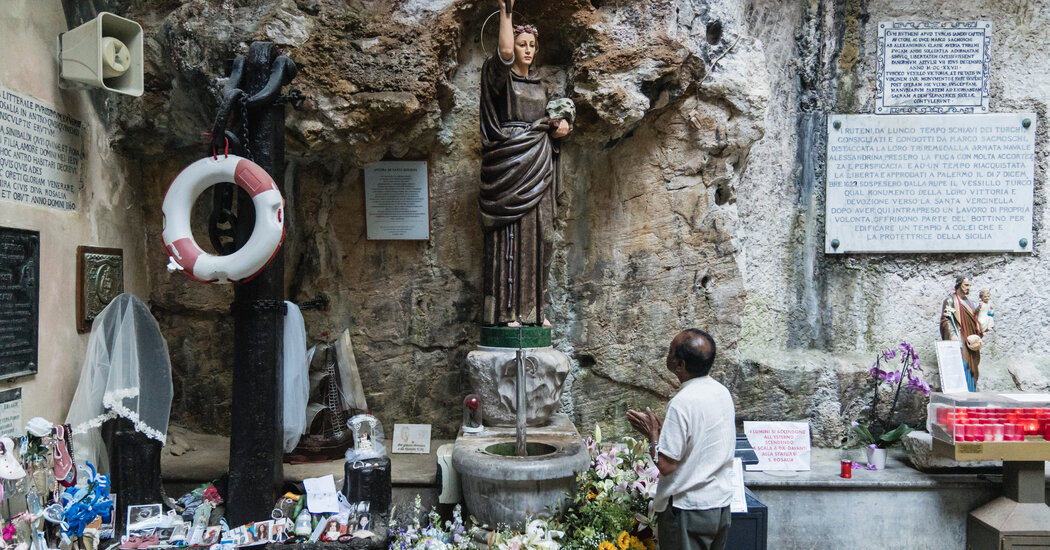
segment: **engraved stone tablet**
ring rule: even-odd
[[[906,115],[887,117],[872,115],[829,115],[828,125],[825,253],[830,254],[868,252],[1032,252],[1034,159],[1036,120],[1035,113],[1003,113],[982,115]]]
[[[975,113],[987,113],[989,109],[990,44],[992,24],[986,20],[965,22],[879,22],[877,49],[876,114]]]
[[[79,192],[83,186],[80,165],[83,146],[83,125],[79,120],[62,113],[34,98],[0,87],[0,200],[34,205],[57,210],[76,211]]]
[[[0,228],[0,379],[37,373],[39,292],[39,232],[9,228]]]

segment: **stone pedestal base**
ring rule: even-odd
[[[464,498],[469,512],[484,524],[491,526],[506,525],[519,529],[523,527],[527,512],[544,517],[554,511],[563,511],[575,487],[576,474],[590,466],[590,458],[585,443],[580,437],[574,425],[563,415],[554,415],[550,425],[526,430],[528,447],[545,448],[549,453],[526,457],[502,456],[493,452],[500,447],[514,449],[515,429],[486,427],[481,434],[467,435],[461,434],[457,439],[453,450],[452,463],[460,478]]]
[[[516,349],[480,346],[477,350],[470,352],[467,359],[473,390],[481,399],[484,424],[488,426],[514,426],[516,418],[515,400],[516,384]],[[565,354],[550,347],[524,348],[526,360],[526,421],[528,426],[540,426],[546,424],[559,407],[563,384],[570,368],[569,359]]]

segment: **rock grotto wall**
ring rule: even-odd
[[[1002,323],[981,364],[987,387],[1047,390],[1048,330],[1029,312],[1046,304],[1036,289],[1050,267],[1042,260],[1046,134],[1040,123],[1036,177],[1035,255],[881,255],[823,257],[823,131],[827,112],[870,113],[873,93],[875,23],[880,20],[925,20],[933,12],[953,20],[993,20],[993,111],[1031,110],[1045,114],[1046,14],[1026,3],[860,2],[566,0],[558,3],[521,0],[517,9],[541,29],[539,62],[555,93],[575,99],[580,112],[576,131],[565,144],[550,316],[556,327],[556,345],[574,360],[564,404],[584,432],[598,423],[614,433],[626,433],[625,409],[663,405],[675,389],[663,363],[667,340],[685,325],[707,328],[721,345],[716,375],[734,390],[739,419],[812,419],[815,444],[837,445],[868,400],[865,371],[876,351],[909,339],[931,366],[939,304],[957,272],[973,273],[976,287],[994,289]],[[290,230],[285,246],[289,299],[306,300],[323,291],[333,299],[329,312],[305,312],[311,339],[350,328],[370,406],[386,422],[434,423],[437,435],[452,435],[467,382],[465,357],[478,340],[481,237],[477,214],[479,155],[477,88],[482,60],[481,24],[497,3],[460,0],[310,0],[149,2],[126,0],[108,7],[142,22],[147,34],[147,94],[115,105],[111,140],[141,163],[145,218],[155,221],[164,189],[180,168],[205,153],[201,132],[210,126],[226,62],[254,40],[274,40],[301,68],[294,85],[310,98],[301,111],[289,111],[287,181]],[[175,373],[174,420],[210,431],[228,430],[232,324],[228,312],[232,289],[200,285],[165,273],[160,246],[149,255],[152,306],[168,337]],[[362,166],[383,158],[427,158],[430,162],[432,237],[429,242],[368,242],[364,237]],[[159,222],[147,224],[148,242],[159,242]]]

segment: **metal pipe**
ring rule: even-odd
[[[526,441],[526,416],[525,411],[526,407],[525,382],[525,359],[523,347],[523,327],[519,318],[519,347],[516,351],[516,398],[515,402],[516,416],[516,452],[517,456],[528,456]]]

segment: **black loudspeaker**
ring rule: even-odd
[[[387,514],[391,505],[392,495],[391,472],[391,462],[389,456],[361,461],[346,462],[344,466],[344,480],[342,492],[350,503],[365,501],[370,502],[370,509],[371,513]]]

